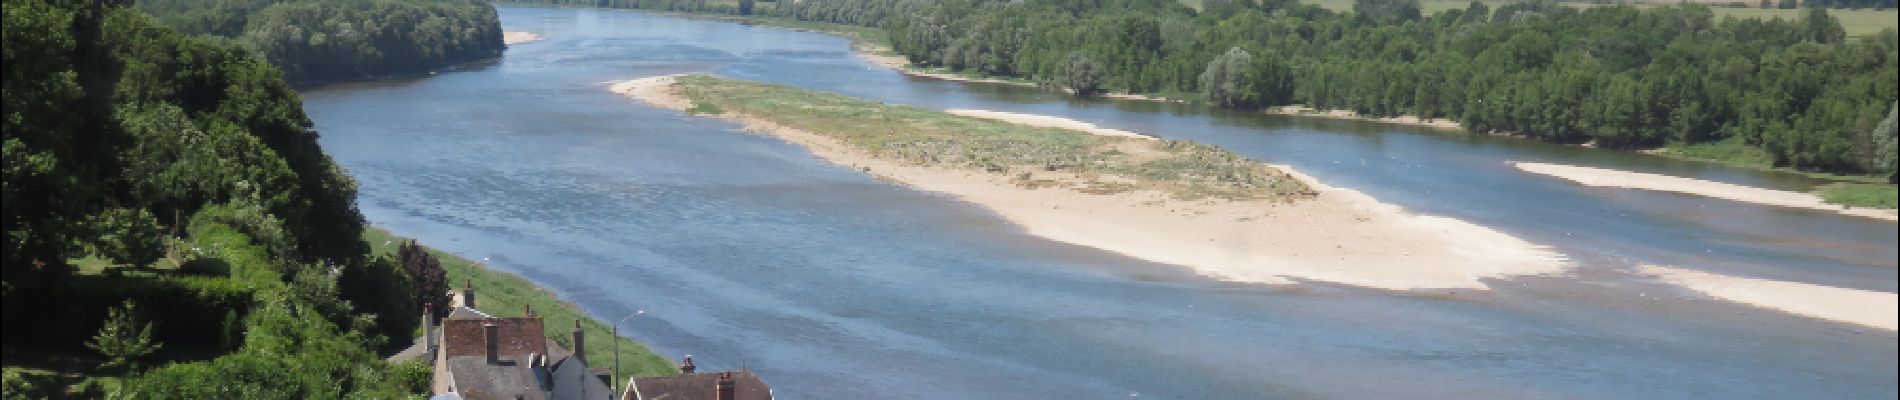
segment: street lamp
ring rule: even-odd
[[[625,321],[634,317],[644,315],[644,309],[639,309],[615,322],[612,326],[612,337],[611,339],[614,343],[614,375],[610,389],[617,393],[620,391],[617,385],[619,380],[623,377],[621,369],[620,354],[619,344],[621,335],[618,333],[619,325]]]

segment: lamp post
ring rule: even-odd
[[[621,336],[618,334],[619,325],[625,321],[634,317],[644,315],[644,310],[636,310],[636,311],[620,319],[613,324],[612,329],[612,337],[611,339],[614,343],[614,375],[610,389],[617,393],[621,391],[617,385],[622,376],[619,345]]]

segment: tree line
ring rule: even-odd
[[[494,56],[503,48],[499,18],[491,5],[475,0],[145,0],[137,2],[138,8],[185,33],[225,37],[256,51],[282,70],[293,83],[305,84],[422,73],[454,64]]]
[[[394,398],[427,391],[427,365],[389,365],[378,354],[405,343],[419,324],[419,304],[440,299],[417,295],[419,286],[442,290],[441,269],[401,265],[430,261],[411,255],[400,260],[371,255],[355,200],[356,184],[320,147],[296,93],[278,69],[231,41],[182,34],[125,5],[102,0],[4,0],[4,120],[0,125],[4,154],[4,211],[0,216],[5,245],[0,254],[0,331],[8,348],[70,354],[97,352],[107,360],[104,370],[125,378],[112,395],[131,398]],[[102,271],[78,273],[75,263],[91,258],[110,265]],[[27,385],[7,375],[9,391]]]
[[[1083,94],[1111,91],[1197,98],[1225,107],[1248,109],[1297,104],[1383,116],[1406,115],[1457,120],[1473,132],[1504,132],[1553,141],[1624,149],[1736,139],[1768,153],[1779,166],[1840,173],[1892,174],[1894,132],[1886,121],[1896,108],[1896,37],[1893,29],[1869,38],[1848,39],[1836,18],[1816,7],[1797,20],[1718,19],[1704,6],[1574,8],[1543,0],[1492,7],[1484,2],[1425,16],[1417,0],[1356,0],[1353,12],[1336,12],[1294,0],[1208,0],[1198,12],[1170,0],[809,0],[782,5],[773,14],[793,19],[884,27],[894,48],[916,65],[1041,81]]]

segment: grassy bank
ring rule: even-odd
[[[1865,207],[1887,209],[1895,209],[1900,206],[1900,192],[1894,184],[1874,183],[1837,183],[1820,188],[1817,192],[1824,200],[1830,203],[1856,207]]]
[[[504,316],[519,315],[524,305],[530,306],[543,318],[547,337],[566,347],[572,347],[570,331],[576,319],[581,319],[588,343],[585,355],[593,368],[611,368],[614,354],[613,340],[619,340],[620,346],[622,367],[627,376],[650,376],[678,373],[671,362],[637,341],[625,337],[611,338],[611,328],[607,323],[587,315],[576,306],[518,276],[485,268],[469,260],[439,250],[431,249],[440,261],[450,280],[453,288],[460,290],[465,278],[471,279],[477,290],[479,306],[485,311]],[[376,254],[393,256],[399,243],[407,239],[378,228],[366,229],[364,237]],[[624,383],[626,375],[618,379]]]
[[[1233,200],[1302,198],[1313,193],[1304,184],[1275,169],[1218,148],[1191,142],[1100,136],[1065,129],[1043,128],[962,116],[914,107],[893,105],[789,87],[706,76],[689,76],[678,79],[680,93],[695,103],[694,109],[722,110],[826,136],[879,158],[893,159],[915,165],[986,172],[1007,177],[1024,187],[1064,187],[1083,192],[1105,194],[1150,189],[1187,200],[1209,198]]]
[[[1769,171],[1800,174],[1814,178],[1837,182],[1817,189],[1814,193],[1821,196],[1826,202],[1854,207],[1866,207],[1890,209],[1896,208],[1896,185],[1886,183],[1885,176],[1845,175],[1799,171],[1787,168],[1774,166],[1772,157],[1760,148],[1746,145],[1738,137],[1722,141],[1693,144],[1672,144],[1659,150],[1656,154],[1671,157],[1713,162],[1738,167]]]

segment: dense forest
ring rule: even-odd
[[[182,32],[230,38],[259,53],[282,70],[291,82],[301,84],[422,73],[457,63],[494,56],[503,48],[499,18],[492,6],[477,0],[140,0],[137,7]]]
[[[566,5],[649,10],[656,11],[742,15],[754,15],[757,3],[773,2],[762,0],[598,0],[500,0],[507,3]]]
[[[1892,176],[1895,160],[1896,50],[1900,45],[1892,29],[1870,38],[1850,38],[1825,10],[1813,7],[1799,20],[1717,19],[1702,6],[1573,8],[1546,1],[1516,3],[1495,7],[1476,1],[1466,7],[1424,16],[1417,0],[1358,0],[1352,12],[1336,12],[1290,0],[1209,0],[1199,12],[1171,0],[1027,0],[1023,1],[809,0],[786,3],[772,11],[778,17],[886,28],[893,47],[916,64],[984,75],[1025,78],[1065,87],[1082,94],[1110,91],[1189,97],[1243,110],[1297,104],[1326,109],[1345,109],[1376,116],[1410,115],[1457,120],[1470,131],[1510,133],[1552,141],[1637,149],[1668,144],[1736,142],[1772,158],[1774,164],[1804,170]]]
[[[355,183],[322,151],[297,94],[276,69],[244,48],[212,38],[184,35],[127,6],[98,0],[4,0],[4,193],[4,252],[0,256],[0,297],[8,362],[43,362],[121,378],[66,394],[93,398],[109,392],[128,398],[392,398],[424,393],[429,378],[426,364],[389,365],[377,353],[406,343],[420,320],[414,280],[390,257],[372,257],[363,238],[364,220],[355,207]],[[61,395],[59,391],[7,373],[7,398]]]

